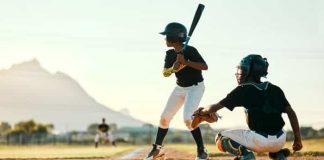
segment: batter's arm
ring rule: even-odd
[[[203,63],[195,62],[191,61],[187,61],[183,63],[185,65],[189,67],[193,68],[197,70],[208,70],[208,68],[207,64]]]
[[[172,75],[172,73],[174,73],[173,67],[169,67],[171,68],[165,68],[163,69],[163,73],[164,77],[168,77]]]
[[[178,54],[177,57],[177,61],[186,66],[199,70],[207,70],[208,68],[207,64],[205,63],[198,62],[194,62],[189,60],[185,60],[183,55],[182,54]]]
[[[290,105],[289,105],[285,107],[285,111],[287,114],[290,121],[291,126],[294,133],[294,138],[293,149],[294,151],[298,151],[302,149],[303,145],[302,145],[300,132],[298,119],[296,114],[295,112]]]

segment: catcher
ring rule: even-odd
[[[110,126],[105,122],[105,118],[102,118],[102,122],[99,126],[98,124],[98,131],[95,137],[95,148],[97,148],[99,143],[100,138],[103,138],[105,144],[109,143],[110,139],[112,139],[112,135],[109,132]],[[112,140],[112,144],[115,148],[116,146],[116,144],[114,140]]]
[[[242,59],[237,68],[236,78],[239,85],[227,95],[224,99],[217,103],[204,108],[199,108],[193,115],[197,125],[202,121],[208,119],[213,119],[210,115],[225,107],[232,111],[236,106],[244,106],[248,125],[250,130],[245,130],[241,129],[221,131],[215,139],[217,147],[221,151],[230,153],[236,156],[236,159],[247,160],[254,160],[255,158],[253,152],[269,152],[269,156],[271,159],[282,160],[286,160],[290,152],[288,149],[282,149],[286,141],[286,134],[282,127],[286,124],[285,123],[282,117],[282,113],[287,113],[294,135],[294,141],[292,147],[294,151],[298,151],[302,149],[303,145],[302,146],[301,138],[297,116],[285,96],[283,91],[277,86],[268,82],[261,82],[261,77],[265,77],[267,75],[268,63],[266,58],[263,58],[259,55],[248,55]]]

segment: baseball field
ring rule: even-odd
[[[0,159],[9,160],[16,159],[21,160],[32,159],[41,160],[58,159],[56,160],[65,159],[74,160],[89,159],[96,160],[100,159],[109,160],[137,160],[142,159],[149,150],[151,146],[127,145],[121,145],[117,147],[109,146],[101,146],[96,149],[92,146],[66,145],[51,145],[13,146],[2,145],[0,148]],[[293,155],[288,159],[301,160],[307,159],[312,160],[317,160],[324,159],[324,137],[323,139],[307,140],[303,140],[304,147],[302,152],[298,152]],[[189,160],[194,159],[195,155],[195,146],[192,144],[167,144],[165,148],[167,157],[168,160]],[[228,159],[233,159],[233,157],[227,154],[221,153],[217,150],[215,145],[211,144],[205,146],[208,148],[209,152],[210,159],[214,160],[219,159],[223,160]],[[257,159],[268,159],[266,154],[257,154]],[[287,147],[291,146],[291,142],[287,142]]]

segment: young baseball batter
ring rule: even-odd
[[[166,46],[174,48],[166,51],[163,75],[168,78],[174,72],[177,80],[176,85],[168,100],[160,119],[160,123],[155,142],[151,151],[144,160],[160,159],[158,158],[165,155],[162,149],[162,142],[168,131],[170,122],[179,109],[184,105],[183,115],[184,123],[191,132],[194,139],[197,145],[197,160],[203,160],[207,159],[207,152],[204,146],[200,128],[191,128],[191,116],[196,109],[197,109],[204,92],[205,88],[203,81],[202,70],[207,70],[208,68],[207,64],[199,53],[195,47],[188,46],[183,50],[184,43],[187,37],[187,31],[184,25],[177,23],[169,23],[161,34],[166,36]]]
[[[244,106],[247,118],[247,123],[250,130],[244,130],[240,129],[223,131],[219,133],[215,140],[219,150],[230,153],[238,157],[236,159],[249,160],[254,160],[255,158],[253,152],[269,152],[270,159],[285,160],[287,156],[282,148],[286,141],[286,133],[282,130],[285,123],[282,117],[282,113],[287,113],[294,135],[294,142],[292,147],[294,151],[298,151],[302,149],[302,144],[297,116],[286,98],[281,88],[269,82],[261,82],[261,77],[265,77],[267,75],[268,63],[266,58],[263,58],[259,55],[248,55],[242,59],[237,68],[236,78],[239,85],[233,90],[222,100],[218,103],[209,106],[200,111],[196,110],[195,114],[204,115],[216,112],[224,107],[225,107],[232,111],[236,106]]]

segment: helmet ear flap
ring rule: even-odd
[[[262,58],[261,56],[255,59],[253,59],[251,66],[251,71],[254,77],[255,76],[257,78],[264,77],[268,74],[267,70],[268,70],[269,63],[268,63],[266,58]]]
[[[185,42],[187,37],[186,35],[187,34],[183,32],[179,32],[178,36],[181,42]]]

